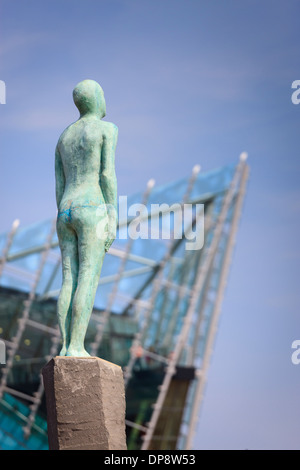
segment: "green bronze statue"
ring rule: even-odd
[[[114,160],[118,133],[117,127],[113,124],[102,120],[106,113],[106,105],[103,91],[99,84],[92,80],[84,80],[77,85],[73,91],[73,99],[80,113],[79,119],[64,130],[58,141],[55,153],[56,198],[58,211],[57,220],[57,231],[62,258],[62,267],[63,281],[57,305],[58,320],[63,342],[60,355],[81,357],[90,356],[84,347],[84,341],[93,306],[105,253],[109,248],[115,238],[117,221],[117,185]]]

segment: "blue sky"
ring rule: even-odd
[[[300,2],[295,0],[87,0],[0,1],[0,79],[7,83],[7,103],[0,106],[0,193],[2,204],[0,232],[7,231],[17,216],[24,225],[53,216],[56,212],[54,190],[54,150],[59,135],[67,125],[77,119],[77,111],[72,101],[72,89],[84,78],[96,79],[104,89],[107,103],[107,118],[119,126],[119,138],[116,157],[119,194],[124,195],[143,189],[151,177],[158,185],[189,175],[194,165],[199,163],[204,171],[236,161],[242,151],[248,151],[251,174],[207,385],[194,446],[198,449],[228,448],[245,449],[299,448],[300,409],[299,404],[300,367],[291,363],[292,341],[300,338],[299,247],[300,186],[299,137],[300,107],[291,103],[292,81],[300,79],[299,60],[299,24]]]

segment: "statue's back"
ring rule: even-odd
[[[98,205],[104,202],[100,184],[101,160],[101,152],[106,129],[108,123],[103,122],[98,119],[92,118],[82,118],[72,124],[64,131],[59,140],[58,147],[61,157],[66,181],[64,194],[60,206],[60,210],[65,210],[66,206],[71,207],[90,204],[94,205]]]

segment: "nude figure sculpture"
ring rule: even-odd
[[[57,305],[58,321],[62,337],[61,356],[71,356],[84,357],[89,355],[84,346],[84,341],[93,306],[105,253],[109,248],[115,238],[117,221],[117,185],[114,162],[118,131],[116,125],[100,120],[106,115],[106,107],[103,90],[98,83],[92,80],[84,80],[73,89],[73,99],[80,113],[79,119],[68,127],[59,138],[55,153],[56,198],[58,210],[57,221],[57,231],[62,258],[63,281]]]

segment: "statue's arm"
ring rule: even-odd
[[[58,209],[63,195],[65,187],[65,177],[62,162],[60,153],[58,149],[58,147],[56,147],[55,154],[55,171],[56,191],[56,197],[57,207]]]
[[[103,141],[101,157],[101,163],[100,186],[107,206],[108,218],[108,238],[106,244],[106,251],[108,250],[116,235],[117,221],[117,182],[115,170],[115,153],[118,135],[118,127],[110,123],[103,137]]]

